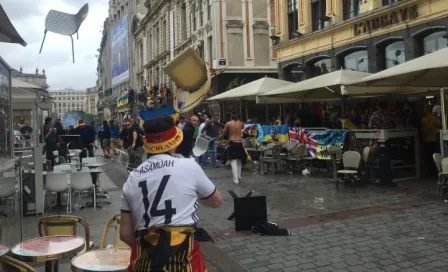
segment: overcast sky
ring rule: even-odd
[[[46,70],[47,82],[51,90],[67,88],[82,89],[95,86],[97,77],[96,73],[98,49],[101,41],[103,23],[108,14],[108,0],[1,0],[1,5],[18,32],[27,43],[26,47],[16,44],[0,43],[0,56],[13,68],[18,70],[22,66],[25,73],[35,73],[35,68],[39,69],[40,74],[43,68]],[[70,37],[48,32],[41,55],[39,51],[44,33],[46,15],[52,9],[69,13],[76,13],[85,3],[89,3],[89,15],[80,27],[79,34],[79,41],[74,34],[75,63],[72,62],[72,54]]]

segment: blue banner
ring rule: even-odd
[[[129,77],[129,59],[128,36],[128,24],[127,17],[125,16],[112,28],[111,39],[111,51],[112,73],[112,87],[122,82],[127,80]]]

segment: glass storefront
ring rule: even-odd
[[[344,68],[348,70],[363,72],[367,73],[368,71],[368,54],[366,50],[360,50],[362,51],[357,51],[347,55],[344,58]]]
[[[388,68],[401,64],[405,62],[405,46],[404,41],[397,41],[385,47],[385,54],[386,68]]]
[[[423,39],[423,43],[424,55],[434,52],[447,47],[448,45],[448,35],[447,31],[438,31],[440,32],[435,32],[427,36]]]
[[[0,57],[0,157],[10,157],[10,134],[11,136],[10,128],[10,124],[11,120],[10,116],[11,110],[11,97],[10,74],[10,69],[8,65]]]

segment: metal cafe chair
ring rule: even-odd
[[[27,264],[17,260],[9,256],[3,256],[1,257],[0,258],[0,267],[4,267],[2,268],[6,270],[4,271],[13,272],[36,272],[36,270]]]
[[[84,251],[88,251],[94,247],[94,242],[90,240],[90,230],[88,222],[82,218],[77,216],[67,215],[57,215],[53,216],[46,216],[41,218],[38,223],[38,229],[40,237],[47,236],[67,235],[76,236],[78,229],[78,224],[82,225],[84,229],[86,245]]]
[[[75,62],[74,53],[73,35],[76,33],[79,40],[79,34],[78,32],[81,25],[88,15],[89,9],[87,2],[76,14],[70,14],[54,10],[50,10],[46,17],[45,24],[44,37],[40,49],[39,54],[41,53],[46,36],[47,32],[48,31],[66,36],[70,36],[72,44],[72,51],[73,63]]]
[[[123,242],[120,238],[120,226],[121,214],[116,214],[110,218],[106,224],[101,240],[100,245],[100,249],[109,248],[129,248],[129,246]],[[107,240],[109,232],[113,227],[115,230],[115,234],[113,244],[107,244]]]

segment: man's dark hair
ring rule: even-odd
[[[52,120],[52,118],[50,117],[46,117],[44,121],[46,123],[44,124],[49,124]]]
[[[239,115],[235,112],[233,112],[231,116],[231,119],[235,121],[239,119]]]
[[[184,116],[180,116],[179,119],[180,120],[185,120],[185,117]]]
[[[108,123],[105,119],[103,122],[103,126],[107,126],[108,124]]]

